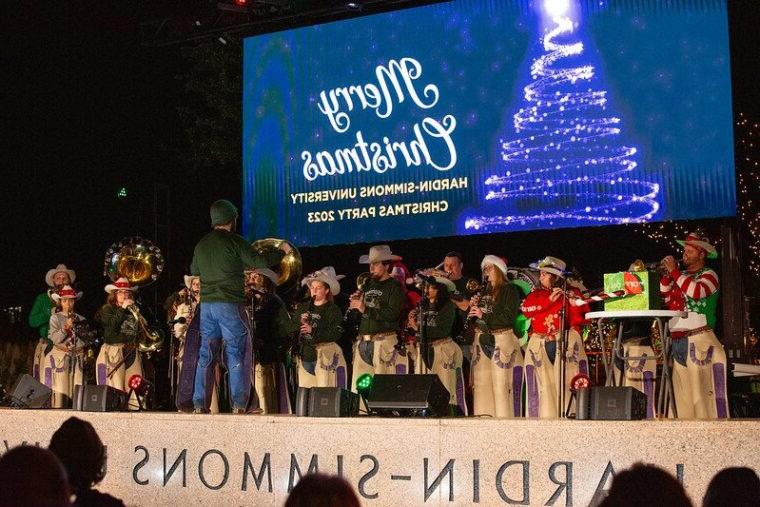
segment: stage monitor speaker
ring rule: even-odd
[[[34,409],[45,408],[50,408],[50,403],[52,395],[52,390],[27,373],[19,377],[13,387],[9,395],[10,402],[10,406],[16,408],[30,408]]]
[[[79,391],[83,386],[75,386],[74,396],[75,410],[94,412],[105,412],[126,411],[128,404],[129,395],[125,392],[113,387],[105,385],[88,385],[84,386],[84,392],[84,396],[80,397]],[[81,398],[81,405],[78,403]]]
[[[358,410],[359,400],[357,394],[342,388],[322,387],[313,387],[308,390],[308,411],[307,415],[311,417],[354,417],[358,415]]]
[[[577,419],[606,420],[638,420],[646,418],[647,399],[645,394],[630,386],[599,386],[580,389],[577,394],[578,398],[577,407]]]
[[[448,415],[450,395],[436,374],[420,375],[394,375],[380,374],[373,377],[370,391],[367,397],[367,405],[371,413],[386,416],[404,416],[421,417],[430,416],[439,417]]]

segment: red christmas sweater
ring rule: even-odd
[[[560,314],[563,298],[559,298],[555,301],[550,301],[551,290],[545,289],[534,289],[523,301],[521,307],[522,314],[531,319],[531,326],[532,332],[546,335],[555,338],[560,329]],[[566,326],[579,332],[582,325],[586,324],[585,315],[589,310],[588,304],[577,306],[573,305],[569,299],[565,298],[566,309],[565,314]],[[578,289],[571,287],[567,290],[581,298],[581,294]]]

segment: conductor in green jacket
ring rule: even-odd
[[[190,273],[201,278],[200,330],[201,343],[196,371],[193,401],[196,414],[208,412],[217,348],[212,349],[212,341],[221,340],[224,344],[225,359],[229,375],[233,413],[245,413],[251,389],[250,376],[252,364],[252,345],[245,312],[244,273],[246,269],[261,268],[278,263],[291,249],[284,241],[279,250],[265,256],[257,255],[246,240],[235,232],[238,215],[238,209],[228,200],[218,200],[211,205],[210,212],[212,230],[199,241],[195,248]]]

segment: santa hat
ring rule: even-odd
[[[488,265],[493,265],[499,269],[506,277],[507,273],[507,261],[505,258],[494,255],[485,255],[481,263],[481,271]]]

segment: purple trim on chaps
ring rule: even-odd
[[[35,380],[39,381],[40,379],[40,368],[38,363],[37,365],[33,365],[33,376]]]
[[[512,392],[513,400],[514,416],[517,417],[521,416],[522,387],[523,369],[521,366],[515,366],[513,369],[513,381]]]
[[[643,374],[643,381],[644,393],[647,398],[647,418],[650,419],[654,417],[654,413],[653,409],[654,405],[654,376],[653,372],[649,371],[645,371]]]
[[[107,381],[107,366],[104,364],[101,364],[97,365],[97,384],[100,385],[106,385]]]
[[[527,395],[527,413],[528,417],[538,417],[538,391],[536,383],[535,372],[534,366],[529,364],[525,366]]]
[[[44,370],[44,384],[48,387],[52,388],[52,368],[47,368],[47,366]]]
[[[726,389],[726,378],[724,365],[720,363],[714,363],[712,367],[713,373],[713,379],[715,396],[715,400],[718,418],[728,418],[728,413],[727,400],[722,396]]]
[[[245,349],[242,362],[242,371],[241,376],[244,378],[240,380],[245,383],[249,379],[255,378],[255,375],[251,375],[254,360],[252,346],[252,336],[245,304],[238,304],[238,315],[246,331],[246,340]],[[249,389],[246,401],[245,406],[249,406],[252,396],[256,397],[254,384],[252,380],[249,384]]]
[[[396,374],[405,374],[407,373],[407,369],[405,365],[403,364],[396,364],[395,368],[396,370]]]
[[[336,367],[336,385],[340,388],[347,389],[347,381],[346,368],[342,366]]]
[[[588,376],[589,375],[588,362],[588,361],[584,359],[579,361],[579,372]]]
[[[456,368],[456,396],[457,404],[462,413],[466,415],[467,411],[465,400],[464,381],[462,370],[461,368]]]
[[[284,366],[281,362],[276,362],[274,365],[276,377],[276,388],[278,400],[278,412],[281,414],[290,414],[289,406],[287,377]]]

